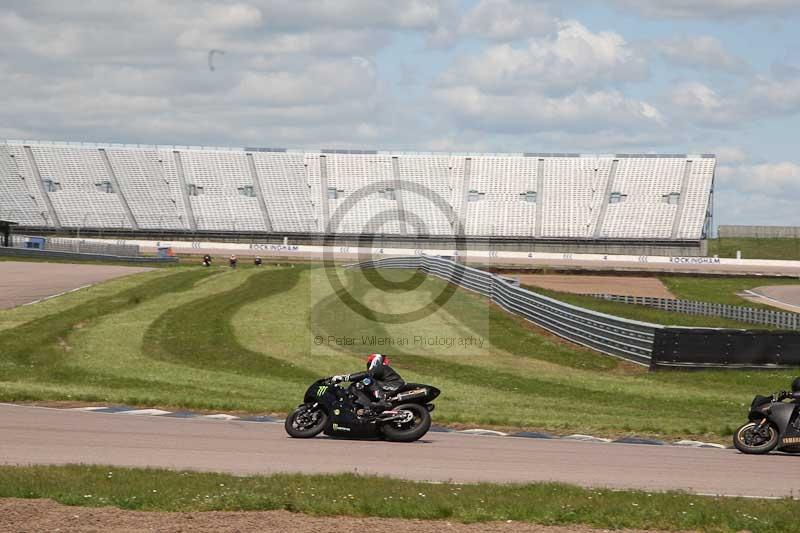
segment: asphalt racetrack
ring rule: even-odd
[[[151,268],[139,267],[32,262],[5,261],[0,263],[0,309],[13,307],[57,295],[72,290],[110,279],[151,270]]]
[[[558,481],[589,487],[653,490],[683,490],[701,494],[776,497],[797,496],[800,456],[783,455],[747,456],[730,449],[595,443],[431,432],[422,440],[411,444],[333,439],[322,437],[307,440],[289,439],[281,424],[172,418],[125,414],[107,414],[2,404],[0,410],[0,460],[4,465],[77,463],[226,472],[239,475],[283,472],[376,474],[421,481],[522,483],[540,481]]]

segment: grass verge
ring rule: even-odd
[[[729,258],[736,257],[736,252],[741,250],[744,259],[800,260],[800,239],[786,238],[718,238],[708,240],[708,254]]]
[[[800,504],[794,500],[763,500],[697,496],[680,492],[656,493],[582,488],[558,483],[540,483],[520,485],[474,484],[461,485],[420,483],[380,477],[350,475],[282,475],[242,477],[213,473],[178,472],[162,470],[69,465],[63,466],[0,467],[0,497],[31,498],[48,498],[67,505],[99,507],[106,506],[145,511],[227,511],[286,510],[315,515],[369,516],[408,519],[444,519],[470,523],[475,522],[514,520],[549,525],[581,524],[601,528],[617,529],[628,528],[730,532],[747,530],[754,533],[796,530]]]
[[[604,300],[585,295],[572,294],[533,287],[526,287],[533,291],[567,303],[604,313],[629,319],[665,325],[693,327],[709,327],[743,329],[747,328],[764,329],[772,329],[767,326],[711,316],[702,316],[666,311],[642,305],[629,304]]]
[[[442,389],[434,417],[439,424],[512,430],[527,429],[616,437],[635,434],[663,439],[693,438],[728,443],[732,430],[742,422],[753,394],[785,389],[794,375],[788,371],[738,372],[652,373],[565,342],[497,309],[486,298],[460,290],[430,314],[409,321],[375,320],[374,315],[356,313],[337,298],[321,267],[298,266],[231,269],[220,267],[152,271],[24,308],[0,311],[0,326],[4,327],[0,348],[0,399],[7,401],[77,401],[152,407],[254,413],[285,413],[296,406],[313,378],[362,370],[366,352],[385,351],[407,381],[430,383]],[[408,280],[408,271],[381,271],[383,279],[357,271],[338,269],[348,292],[378,314],[411,311],[423,307],[444,289],[439,279]],[[480,339],[484,344],[460,346],[418,343],[416,339]],[[352,344],[327,341],[331,337],[356,339]],[[391,340],[391,345],[372,344],[372,338]],[[325,341],[317,346],[316,335]]]
[[[732,305],[771,309],[775,308],[750,301],[737,296],[737,293],[763,286],[786,285],[795,285],[800,284],[800,280],[792,278],[746,277],[723,277],[709,276],[699,277],[677,276],[665,276],[660,278],[670,291],[679,299],[692,300]]]

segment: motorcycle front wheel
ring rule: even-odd
[[[427,433],[431,425],[431,417],[428,409],[424,406],[417,404],[405,404],[392,409],[396,411],[409,413],[409,420],[401,422],[389,422],[382,426],[382,432],[388,441],[401,442],[412,442],[418,440]]]
[[[285,430],[290,437],[297,438],[311,438],[323,431],[328,421],[328,415],[321,409],[310,410],[309,407],[304,405],[299,407],[294,411],[288,415],[285,421]]]
[[[734,434],[734,446],[741,452],[747,454],[765,454],[770,452],[777,446],[779,438],[778,431],[773,424],[769,423],[761,431],[757,431],[758,424],[754,422],[749,422],[738,428]]]

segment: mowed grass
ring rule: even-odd
[[[327,516],[337,515],[456,521],[469,523],[493,521],[529,522],[546,525],[582,525],[610,529],[634,528],[667,530],[725,532],[745,531],[758,532],[795,531],[800,505],[796,500],[763,500],[698,496],[679,492],[655,493],[582,488],[558,483],[540,483],[520,485],[476,484],[429,484],[374,476],[340,475],[281,475],[241,477],[223,474],[70,465],[66,466],[0,467],[0,497],[29,498],[48,498],[69,506],[110,507],[142,511],[248,511],[281,510]]]
[[[532,291],[575,305],[611,315],[634,320],[672,326],[699,327],[731,328],[738,329],[749,328],[768,329],[768,327],[719,317],[696,315],[666,311],[643,305],[630,304],[605,300],[585,295],[581,295],[543,289],[536,287],[527,287]]]
[[[776,310],[776,308],[750,301],[737,295],[743,291],[763,286],[790,285],[800,284],[800,280],[794,278],[705,276],[660,276],[659,278],[673,295],[679,299]],[[642,305],[629,304],[598,299],[590,296],[561,292],[530,286],[529,290],[576,305],[612,315],[635,320],[673,326],[730,328],[739,329],[751,328],[756,329],[775,329],[768,326],[723,318],[665,311]]]
[[[774,309],[768,306],[758,304],[737,296],[738,293],[763,286],[790,285],[800,284],[800,279],[785,277],[781,278],[748,276],[721,277],[715,276],[692,277],[686,276],[664,276],[659,278],[675,296],[680,299],[702,301],[722,304]]]
[[[406,380],[433,384],[443,390],[434,415],[436,423],[614,436],[637,434],[669,439],[690,437],[724,441],[742,421],[753,395],[787,388],[792,372],[649,372],[645,369],[568,344],[495,307],[484,298],[460,289],[449,293],[443,281],[406,271],[360,271],[296,265],[283,267],[243,268],[233,271],[224,267],[167,269],[126,278],[40,304],[0,312],[0,324],[7,324],[0,341],[0,400],[75,401],[252,413],[286,413],[299,403],[307,386],[317,377],[361,370],[365,354],[375,351],[387,353]],[[338,295],[327,275],[340,276]]]
[[[786,238],[720,238],[708,240],[708,255],[717,255],[721,257],[732,258],[736,257],[736,252],[741,250],[743,259],[800,260],[800,239]]]

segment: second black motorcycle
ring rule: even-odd
[[[750,454],[765,454],[776,449],[780,451],[791,453],[800,453],[800,381],[795,380],[791,392],[782,392],[767,396],[757,395],[751,403],[747,423],[738,428],[734,434],[734,446],[743,453]],[[789,398],[792,402],[784,402]]]
[[[431,413],[435,408],[431,402],[440,395],[440,390],[430,385],[407,383],[395,391],[386,399],[391,405],[390,409],[377,413],[369,409],[370,401],[365,389],[370,385],[370,377],[344,387],[337,386],[330,378],[323,378],[312,384],[305,393],[304,402],[285,419],[285,430],[290,436],[296,438],[311,438],[322,432],[330,436],[353,438],[384,438],[389,441],[411,442],[419,439],[427,433],[431,425]]]

